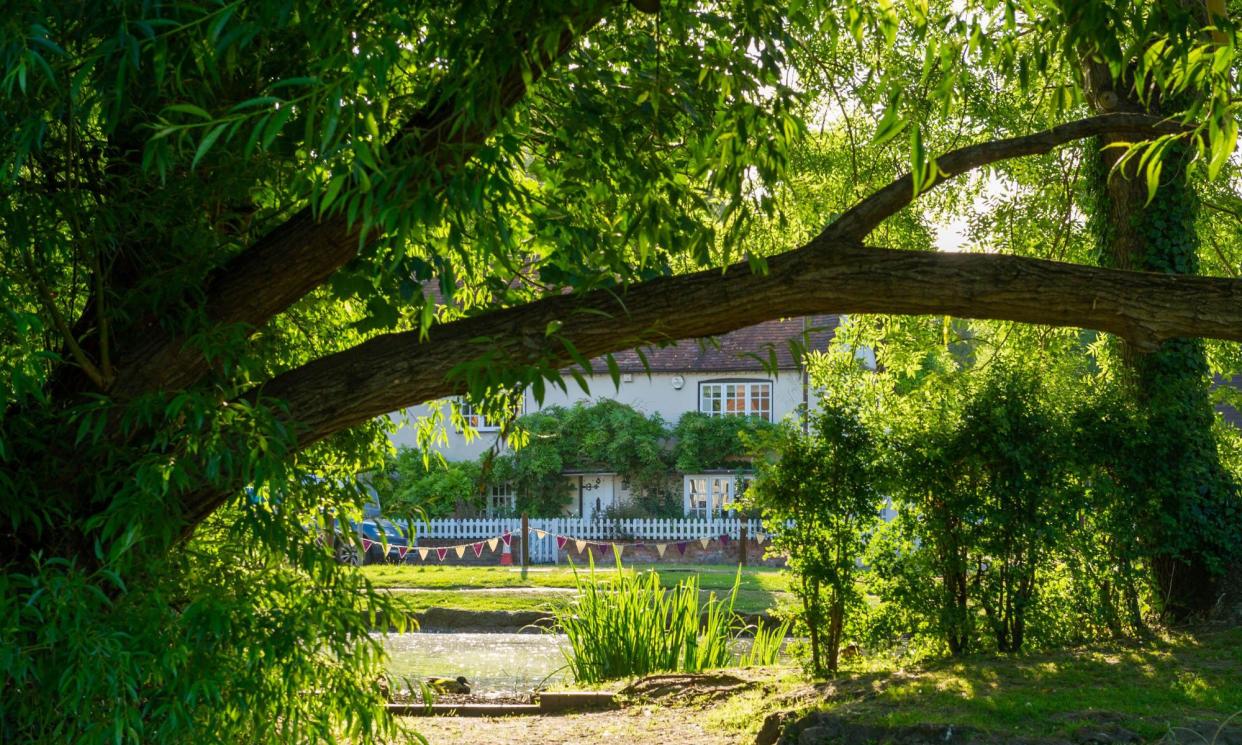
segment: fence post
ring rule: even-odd
[[[520,545],[521,576],[526,579],[529,562],[529,521],[527,513],[523,512],[521,515],[521,547]]]
[[[748,532],[746,524],[744,522],[739,529],[739,564],[745,566],[747,562],[747,548]]]

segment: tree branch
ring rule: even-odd
[[[769,260],[767,275],[755,274],[742,262],[723,272],[712,270],[644,282],[619,293],[601,290],[579,296],[559,296],[434,327],[424,342],[417,331],[384,335],[277,376],[254,395],[285,401],[303,447],[348,427],[420,402],[464,392],[464,379],[449,377],[463,361],[487,357],[494,365],[539,365],[554,369],[572,363],[566,341],[588,358],[662,340],[710,336],[775,318],[822,313],[930,314],[1090,328],[1119,335],[1147,349],[1169,338],[1193,336],[1242,341],[1242,280],[1133,272],[1011,256],[925,252],[870,248],[819,237],[801,248]],[[192,524],[209,514],[226,496],[221,493],[191,494],[184,513]],[[556,335],[545,335],[553,320],[562,324]]]
[[[1187,131],[1183,127],[1151,115],[1132,113],[1110,113],[1070,122],[1034,134],[971,145],[948,152],[935,160],[940,174],[927,189],[933,188],[953,177],[990,164],[1018,157],[1043,154],[1067,143],[1098,135],[1132,136],[1138,139],[1145,139],[1161,134]],[[915,197],[912,176],[906,174],[859,202],[825,229],[824,239],[860,242],[885,220],[911,203]]]
[[[209,281],[204,305],[209,322],[216,327],[240,323],[253,331],[325,282],[337,270],[357,255],[361,242],[362,224],[349,225],[344,215],[336,213],[320,220],[306,207],[222,267]],[[427,163],[421,183],[411,184],[411,190],[448,181],[449,175],[466,164],[527,91],[528,82],[535,82],[584,34],[600,21],[604,11],[617,0],[593,0],[586,2],[575,17],[566,19],[554,49],[534,48],[529,56],[518,56],[494,87],[486,85],[469,88],[479,100],[437,93],[430,95],[428,104],[401,128],[401,134],[387,147],[409,153]],[[153,389],[175,389],[190,386],[208,372],[210,363],[198,349],[188,346],[186,337],[169,334],[150,321],[131,335],[125,362],[113,394],[122,400]],[[379,231],[372,229],[367,238],[368,244],[380,239]],[[526,45],[538,40],[519,33],[519,43]],[[470,120],[481,112],[487,112],[478,121]],[[462,87],[455,80],[449,86]]]

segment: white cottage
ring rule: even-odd
[[[645,348],[646,366],[636,350],[613,355],[621,374],[619,387],[615,385],[602,358],[591,361],[596,374],[587,376],[589,395],[571,384],[569,393],[550,387],[541,405],[528,390],[522,405],[527,413],[551,405],[567,406],[607,397],[649,414],[659,413],[666,421],[675,422],[686,412],[697,411],[711,416],[750,415],[774,422],[796,415],[800,406],[816,407],[816,392],[810,387],[801,359],[794,356],[790,341],[814,350],[826,350],[841,319],[836,316],[814,316],[767,322],[728,333],[711,341],[683,340],[664,347]],[[617,473],[567,472],[568,515],[590,517],[629,499],[629,485]],[[681,474],[686,516],[717,516],[744,488],[747,478],[733,471]],[[473,460],[495,445],[500,428],[480,415],[468,415],[478,435],[469,441],[464,433],[449,428],[447,443],[439,448],[447,460]],[[511,509],[516,496],[502,487],[495,487],[488,500],[489,511]],[[416,428],[409,424],[394,434],[392,440],[397,446],[416,446]],[[411,419],[431,413],[431,407],[421,406],[406,411]],[[769,370],[761,361],[774,357],[776,370]],[[869,366],[875,363],[868,350],[862,357]]]

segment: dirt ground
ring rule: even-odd
[[[695,675],[653,675],[639,680],[622,690],[624,707],[613,710],[554,716],[516,716],[501,718],[449,717],[406,718],[405,722],[411,730],[420,734],[432,745],[479,745],[497,743],[508,745],[666,745],[670,742],[691,742],[697,745],[730,745],[753,742],[753,735],[745,738],[724,734],[720,728],[706,725],[712,714],[739,693],[760,693],[762,677],[754,675],[716,673]],[[412,735],[409,742],[418,742]]]
[[[450,717],[412,718],[406,720],[412,730],[418,732],[432,745],[479,745],[501,743],[508,745],[597,745],[610,744],[641,745],[666,745],[670,742],[692,742],[698,745],[735,745],[739,740],[708,731],[695,722],[697,712],[682,707],[636,706],[619,710],[560,716],[518,716],[503,718],[472,718]]]

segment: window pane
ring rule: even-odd
[[[750,407],[750,413],[766,420],[771,420],[771,391],[770,384],[766,383],[756,383],[751,386]]]
[[[701,385],[701,391],[700,412],[710,415],[719,415],[721,411],[722,386],[718,384]]]

